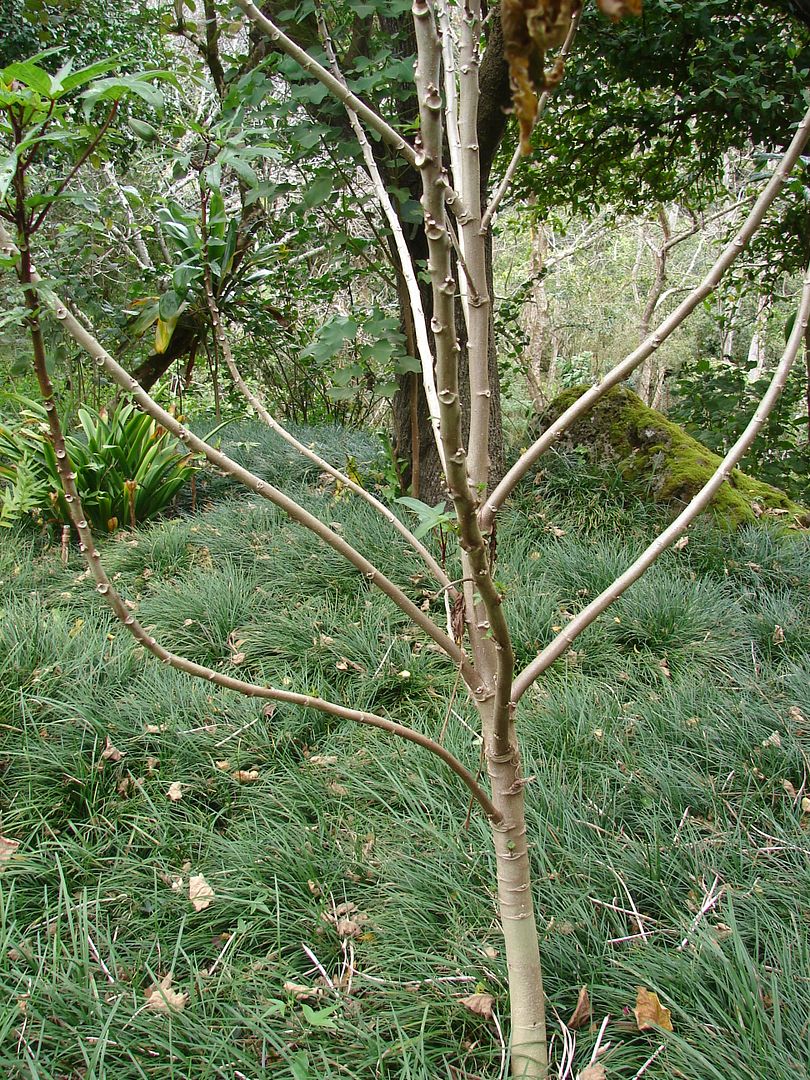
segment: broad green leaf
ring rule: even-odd
[[[57,74],[57,79],[61,84],[61,89],[64,93],[82,86],[115,67],[118,62],[118,58],[112,58],[100,61],[80,69],[60,79],[61,72]]]
[[[395,381],[389,380],[377,384],[374,389],[374,397],[381,398],[389,399],[394,397],[398,389],[398,385]]]
[[[330,400],[337,402],[350,400],[357,396],[359,389],[357,386],[347,386],[343,387],[334,386],[327,388],[327,395]]]
[[[398,357],[394,363],[394,369],[398,374],[411,373],[420,373],[422,369],[420,361],[416,358],[407,354],[403,354]]]
[[[176,267],[173,272],[172,281],[174,288],[179,295],[185,297],[187,291],[190,284],[196,280],[201,274],[201,270],[199,266],[186,262]]]
[[[131,325],[131,331],[134,337],[137,337],[144,333],[148,328],[152,326],[158,317],[159,311],[158,300],[151,300],[144,305],[143,309]]]
[[[51,96],[52,86],[51,76],[42,68],[28,60],[10,64],[3,71],[3,77],[6,82],[16,81],[20,82],[41,95],[45,97]]]
[[[331,1018],[339,1007],[339,1003],[316,1010],[304,1002],[301,1003],[303,1016],[310,1025],[328,1030],[333,1030],[337,1027]]]
[[[304,191],[302,202],[306,209],[312,209],[325,201],[330,195],[332,191],[332,178],[327,175],[321,175],[313,180]]]
[[[176,322],[182,304],[182,300],[174,290],[168,290],[160,297],[158,311],[160,319],[165,322],[173,320]]]

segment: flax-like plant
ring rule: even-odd
[[[461,582],[452,583],[425,546],[384,508],[377,508],[417,552],[453,605],[447,630],[441,627],[356,548],[289,496],[189,431],[150,397],[35,273],[31,255],[32,216],[26,209],[26,151],[20,152],[14,178],[13,236],[0,224],[0,253],[14,265],[24,292],[37,376],[67,503],[98,590],[130,633],[154,656],[177,669],[249,696],[292,703],[375,727],[418,744],[444,761],[467,787],[491,823],[497,866],[497,894],[507,962],[511,1015],[511,1072],[515,1077],[548,1077],[549,1069],[542,975],[530,870],[532,843],[527,835],[524,805],[529,780],[522,773],[519,742],[521,700],[532,685],[590,624],[626,590],[691,525],[749,447],[776,400],[800,346],[810,311],[810,272],[805,281],[793,330],[769,387],[748,426],[703,489],[661,535],[522,670],[517,672],[507,604],[495,580],[495,525],[498,512],[515,487],[554,439],[609,389],[636,370],[711,291],[761,222],[810,133],[810,111],[740,230],[705,279],[639,347],[556,421],[494,488],[490,483],[488,441],[491,390],[487,361],[491,320],[486,268],[486,232],[504,187],[485,206],[478,160],[478,65],[483,42],[482,10],[478,0],[414,0],[413,17],[418,56],[416,72],[420,125],[413,144],[349,90],[338,71],[321,66],[248,0],[237,0],[252,25],[345,105],[362,145],[364,125],[421,173],[423,185],[422,207],[429,247],[432,311],[426,313],[414,298],[412,310],[433,430],[455,516],[454,539],[463,569]],[[184,443],[319,537],[394,603],[454,666],[479,714],[487,779],[482,781],[434,739],[395,720],[291,690],[244,682],[168,650],[139,623],[106,574],[80,501],[53,396],[40,321],[42,308],[48,306],[64,329],[150,415]],[[578,9],[577,3],[527,4],[514,0],[501,6],[522,141],[526,144],[536,115],[537,99],[563,74],[558,62],[536,82],[531,72],[544,71],[547,49],[569,49]],[[207,275],[206,296],[217,345],[236,382],[271,426],[280,427],[242,381],[233,360],[211,275]],[[469,346],[469,435],[463,432],[457,327],[465,319]],[[367,154],[368,175],[396,240],[398,225],[387,213],[385,186]],[[405,280],[416,282],[416,270],[398,244]],[[610,15],[622,14],[625,5],[610,0]],[[327,27],[320,25],[329,57]]]

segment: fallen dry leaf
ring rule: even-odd
[[[772,746],[778,748],[782,746],[780,733],[778,731],[774,730],[766,739],[762,741],[762,747],[768,747]]]
[[[245,784],[253,783],[259,780],[260,776],[258,771],[254,769],[250,770],[243,770],[239,769],[233,771],[231,774],[232,778],[238,783]]]
[[[20,841],[0,835],[0,872],[4,869],[6,864],[10,861],[20,845]]]
[[[577,1080],[607,1080],[607,1075],[605,1066],[600,1063],[595,1063],[588,1066],[581,1072],[577,1074]]]
[[[788,780],[786,779],[782,781],[782,786],[783,788],[790,798],[795,799],[797,796],[797,792],[794,785]]]
[[[784,630],[781,626],[777,624],[774,629],[773,634],[772,640],[774,644],[781,644],[785,642],[785,634]]]
[[[203,875],[192,875],[189,879],[189,899],[196,911],[201,911],[208,907],[212,902],[215,897],[214,891],[205,879]]]
[[[801,809],[804,814],[810,814],[810,799],[806,796],[801,799]]]
[[[173,782],[169,787],[166,794],[168,799],[174,802],[179,801],[183,796],[183,784],[179,782]]]
[[[332,910],[324,911],[321,920],[333,926],[340,938],[344,939],[351,938],[358,939],[363,936],[363,927],[368,921],[368,916],[365,912],[359,911],[357,905],[352,902],[346,902],[339,905]]]
[[[114,746],[109,736],[106,736],[105,748],[101,754],[101,759],[104,761],[108,760],[114,763],[120,761],[124,754]]]
[[[568,1028],[574,1030],[579,1030],[590,1023],[592,1014],[592,1009],[587,987],[583,985],[579,992],[576,1006],[572,1015],[567,1024]]]
[[[806,718],[797,706],[791,706],[788,710],[788,715],[791,720],[798,724],[807,724],[808,722]]]
[[[687,535],[683,535],[680,539],[676,541],[673,545],[674,550],[683,550],[689,543],[689,538]]]
[[[309,987],[305,985],[292,982],[285,982],[283,985],[284,992],[291,994],[297,1001],[316,1000],[324,996],[324,986],[318,986]]]
[[[335,664],[336,669],[340,671],[346,671],[350,670],[365,674],[366,670],[362,665],[343,656]]]
[[[460,1003],[473,1013],[481,1016],[487,1019],[491,1019],[493,1014],[493,1008],[495,1000],[493,996],[487,993],[476,993],[459,999]]]
[[[152,986],[146,991],[146,1007],[153,1011],[164,1013],[183,1010],[188,1000],[188,994],[184,992],[180,993],[171,989],[172,977],[170,973],[162,979],[160,983]]]
[[[633,1010],[636,1020],[638,1030],[643,1031],[658,1028],[669,1031],[673,1031],[670,1011],[662,1005],[656,993],[648,990],[643,987],[638,987],[636,1006]]]
[[[170,887],[174,892],[181,892],[184,884],[184,880],[181,874],[172,874],[160,871],[159,875],[162,881]]]

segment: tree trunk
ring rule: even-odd
[[[498,904],[506,955],[510,998],[511,1074],[515,1077],[548,1078],[547,1039],[543,982],[530,872],[530,848],[527,837],[524,795],[525,779],[522,775],[515,725],[510,725],[509,741],[510,753],[498,756],[491,743],[491,725],[484,705],[480,708],[486,747],[487,769],[490,780],[493,803],[503,815],[503,822],[491,826],[497,863],[497,884]]]
[[[407,461],[402,477],[414,496],[432,505],[448,495],[434,439],[421,379],[414,379],[406,375],[401,377],[393,405],[394,421],[394,438],[397,456]],[[491,466],[491,486],[496,485],[504,474],[505,466],[499,373],[493,330],[491,325],[488,364],[491,389],[489,443]],[[469,433],[469,396],[467,334],[461,307],[457,303],[456,326],[460,349],[459,374],[465,442]],[[424,230],[420,227],[412,237],[406,239],[414,261],[427,259]],[[432,314],[432,298],[430,286],[420,281],[420,294],[428,325]],[[492,289],[492,244],[490,235],[487,246],[487,275],[490,294]],[[404,285],[400,285],[400,310],[404,312],[408,307]],[[403,319],[406,340],[411,340],[407,319]]]

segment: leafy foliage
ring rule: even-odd
[[[79,409],[81,435],[67,436],[66,448],[77,475],[76,481],[88,522],[94,530],[106,531],[148,520],[164,510],[195,470],[188,456],[178,450],[175,438],[159,428],[153,420],[129,403],[119,403],[110,415]],[[45,410],[36,402],[18,398],[16,404],[21,407],[17,423],[0,423],[0,477],[9,482],[5,491],[0,492],[0,524],[7,526],[28,515],[48,524],[63,525],[71,523],[58,472],[56,457],[48,435]]]
[[[607,204],[635,211],[655,203],[687,199],[700,203],[716,191],[727,150],[755,145],[778,146],[785,144],[804,109],[804,95],[810,63],[809,30],[770,5],[744,0],[731,4],[718,0],[683,3],[678,0],[649,0],[641,20],[626,20],[606,33],[594,11],[585,11],[574,58],[569,65],[555,107],[544,116],[536,136],[537,153],[528,183],[538,200],[550,208],[566,205],[586,215]]]

